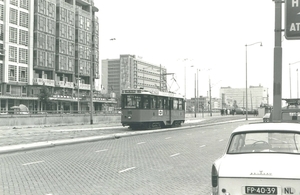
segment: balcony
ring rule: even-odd
[[[41,78],[34,78],[33,80],[33,84],[36,85],[41,85],[50,86],[54,87],[55,85],[55,84],[54,80],[45,79]]]
[[[73,89],[74,87],[74,86],[73,82],[58,81],[56,81],[55,84],[56,87],[69,88]]]
[[[90,90],[90,84],[84,84],[80,83],[79,86],[80,89],[86,90]]]

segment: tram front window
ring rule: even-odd
[[[141,97],[136,95],[127,95],[126,97],[125,95],[124,108],[140,108],[141,104]]]

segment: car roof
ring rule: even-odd
[[[249,131],[280,131],[284,130],[289,131],[296,131],[300,133],[300,124],[298,123],[252,123],[254,124],[249,124],[240,126],[235,129],[232,133],[244,132]]]

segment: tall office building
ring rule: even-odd
[[[115,93],[117,97],[121,95],[120,94],[122,89],[135,88],[142,88],[150,90],[154,90],[167,91],[167,83],[166,79],[167,75],[167,69],[159,65],[155,65],[144,61],[138,58],[134,55],[120,55],[120,59],[110,59],[102,60],[102,76],[101,80],[102,84],[102,88],[108,93]]]
[[[54,103],[50,109],[58,110],[62,108],[66,110],[88,110],[89,104],[87,97],[91,97],[91,84],[94,89],[94,79],[99,77],[99,25],[97,16],[95,14],[98,10],[94,5],[94,0],[1,0],[0,5],[0,98],[1,111],[7,111],[11,106],[22,104],[28,106],[30,110],[40,110],[40,103],[38,99],[38,95],[43,87],[47,87],[53,96],[51,99]]]
[[[220,92],[220,97],[222,97],[222,105],[228,105],[232,106],[236,104],[239,108],[246,108],[246,93],[245,88],[237,88],[225,87],[221,87]],[[265,104],[268,103],[268,88],[266,88],[262,86],[250,86],[247,91],[248,101],[248,109],[251,110],[258,108],[261,104]]]

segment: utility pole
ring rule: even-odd
[[[162,91],[161,86],[161,78],[162,74],[161,69],[162,71],[161,67],[161,63],[160,65],[160,91]]]
[[[197,69],[197,105],[196,103],[197,107],[197,112],[199,112],[199,88],[198,85],[199,87],[198,78],[198,73],[199,69]]]
[[[195,103],[194,101],[194,107],[195,119],[196,117],[196,72],[195,74],[195,90],[194,88],[195,92],[195,101],[194,99]]]
[[[282,101],[282,48],[281,43],[282,33],[282,3],[285,1],[279,0],[274,0],[275,6],[275,35],[274,60],[274,72],[273,76],[274,80],[273,85],[274,86],[273,93],[273,103],[272,122],[281,122],[282,106],[281,99]]]
[[[212,116],[212,108],[211,95],[211,81],[209,77],[209,91],[210,103],[209,108],[210,106],[210,116]]]

